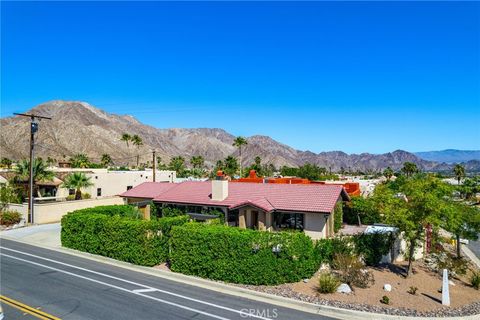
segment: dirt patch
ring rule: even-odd
[[[384,307],[414,309],[422,312],[445,308],[450,308],[441,305],[441,299],[442,295],[440,291],[442,284],[442,280],[440,276],[421,265],[415,267],[414,272],[409,278],[405,278],[403,271],[404,265],[399,264],[395,265],[388,265],[376,268],[368,268],[369,271],[373,273],[375,279],[375,283],[367,289],[355,288],[353,294],[343,294],[339,293],[329,294],[320,294],[317,290],[319,272],[310,279],[306,283],[302,282],[294,283],[289,285],[293,291],[302,294],[317,297],[321,299],[339,301],[348,303],[365,304]],[[454,285],[449,285],[450,292],[451,308],[459,307],[480,301],[480,292],[472,287],[468,284],[468,275],[459,279],[450,279]],[[381,304],[380,300],[384,295],[388,296],[390,300],[390,305]],[[411,286],[417,287],[418,289],[415,296],[407,292]],[[393,287],[391,292],[386,292],[383,288],[385,284],[389,284]]]

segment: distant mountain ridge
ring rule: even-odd
[[[465,150],[449,149],[445,149],[447,150],[436,151],[420,152],[416,152],[415,155],[424,160],[440,162],[451,163],[467,162],[472,160],[476,160],[480,161],[480,150]]]
[[[111,114],[97,108],[85,102],[56,100],[41,104],[28,112],[40,115],[49,116],[53,119],[40,121],[40,129],[37,135],[37,155],[44,157],[50,156],[56,159],[69,158],[72,154],[85,153],[94,161],[99,161],[102,155],[106,153],[111,155],[117,165],[121,164],[134,163],[136,155],[140,154],[140,162],[152,161],[151,149],[155,149],[164,162],[168,162],[171,157],[181,155],[188,160],[191,156],[200,155],[204,157],[207,165],[213,166],[217,160],[223,159],[229,155],[237,156],[238,151],[232,144],[235,137],[223,129],[215,128],[207,128],[185,129],[181,128],[161,129],[143,124],[132,116]],[[255,135],[247,138],[248,143],[243,152],[243,165],[251,164],[256,156],[260,156],[263,163],[271,163],[278,167],[285,165],[298,166],[308,162],[329,168],[333,171],[346,170],[379,171],[389,166],[397,170],[407,161],[415,162],[422,170],[436,171],[451,170],[450,164],[421,159],[415,154],[400,150],[382,154],[348,154],[338,151],[316,153],[309,151],[300,151],[264,135]],[[28,157],[28,144],[29,130],[28,119],[21,117],[8,117],[0,119],[0,147],[3,157],[21,159]],[[125,132],[143,137],[144,145],[137,148],[120,140],[120,135]],[[480,171],[480,161],[474,160],[466,163],[468,171]]]

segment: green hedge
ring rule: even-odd
[[[100,255],[144,266],[153,266],[166,261],[169,253],[168,240],[172,226],[184,224],[189,220],[189,216],[182,216],[148,221],[129,218],[116,214],[112,214],[113,210],[102,207],[97,214],[93,209],[75,211],[64,216],[61,222],[62,227],[61,238],[62,246],[82,251]]]
[[[343,206],[342,202],[337,202],[334,209],[334,231],[335,233],[339,231],[342,227],[343,221]]]
[[[222,225],[208,225],[196,223],[190,223],[182,226],[174,227],[171,233],[171,252],[170,257],[171,269],[176,272],[235,283],[252,284],[266,284],[271,285],[298,281],[305,278],[310,278],[318,268],[319,262],[312,240],[304,234],[299,232],[282,232],[278,233],[262,232],[229,227]],[[274,253],[272,249],[280,244],[280,253]]]
[[[110,216],[118,215],[124,217],[136,217],[138,213],[138,209],[134,206],[130,205],[106,205],[104,206],[100,206],[89,208],[81,209],[71,212],[74,213],[81,214],[86,214],[90,213],[95,214],[102,214]]]
[[[393,244],[394,238],[390,233],[380,233],[362,234],[364,233],[351,236],[345,236],[318,240],[315,245],[315,249],[318,255],[319,260],[323,263],[327,263],[331,264],[336,254],[352,255],[353,254],[361,256],[367,265],[372,266],[379,264],[383,256],[389,253],[390,249]]]

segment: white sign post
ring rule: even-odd
[[[450,306],[449,286],[448,275],[448,271],[447,269],[443,269],[443,274],[442,293],[442,305],[449,306]]]

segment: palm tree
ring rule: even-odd
[[[453,169],[454,174],[458,182],[458,185],[460,185],[461,180],[464,176],[465,178],[465,168],[464,166],[460,164],[456,164]]]
[[[108,154],[103,154],[101,158],[101,161],[102,165],[106,167],[107,166],[111,164],[112,164],[112,159],[110,155]]]
[[[61,186],[65,188],[71,189],[75,189],[75,200],[81,200],[82,196],[81,189],[93,186],[93,184],[90,180],[91,178],[86,176],[85,173],[81,172],[75,172],[68,175]]]
[[[404,174],[408,177],[412,176],[413,174],[418,172],[418,169],[416,164],[411,162],[405,162],[401,170]]]
[[[132,136],[131,140],[134,146],[135,145],[137,148],[137,155],[136,157],[137,169],[139,165],[139,157],[138,150],[141,145],[143,145],[143,141],[141,137],[135,134],[135,135]]]
[[[384,177],[388,180],[386,181],[391,181],[389,180],[393,177],[394,173],[393,169],[391,167],[387,167],[383,172]]]
[[[69,159],[71,160],[69,160],[73,168],[85,168],[89,167],[90,163],[89,159],[86,154],[75,154],[74,156]]]
[[[34,180],[33,193],[34,195],[38,194],[38,189],[37,182],[42,181],[52,181],[54,177],[54,173],[48,169],[48,165],[38,158],[36,158],[33,163],[33,182]],[[28,181],[30,172],[30,160],[23,160],[16,165],[15,172],[16,176],[14,178],[14,183],[23,183]]]
[[[171,159],[168,167],[170,171],[171,170],[176,171],[177,175],[180,177],[184,177],[185,171],[185,159],[181,156],[177,156],[172,158]]]
[[[240,176],[242,176],[242,146],[244,146],[248,144],[248,142],[244,137],[240,136],[239,136],[234,139],[233,146],[238,147],[239,151],[239,155],[240,171]]]
[[[224,161],[223,163],[224,165],[224,170],[227,175],[232,176],[236,174],[239,168],[239,166],[238,162],[236,158],[232,156],[228,156]]]
[[[131,135],[127,133],[123,133],[120,140],[126,142],[127,148],[129,148],[129,141],[133,140],[132,139]]]
[[[1,165],[8,168],[9,169],[10,169],[13,162],[8,158],[5,157],[1,159],[0,164]]]
[[[192,156],[190,162],[192,164],[193,168],[197,169],[198,168],[202,168],[204,164],[204,159],[203,157],[199,155],[200,156]]]

